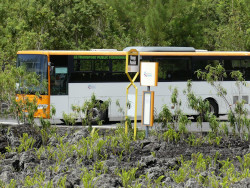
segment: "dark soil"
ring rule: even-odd
[[[12,179],[16,180],[16,187],[29,187],[27,183],[27,177],[34,177],[43,171],[43,181],[32,187],[39,187],[48,186],[50,181],[53,187],[59,187],[64,177],[66,178],[62,187],[84,187],[83,179],[83,175],[93,170],[96,163],[103,162],[103,168],[98,170],[95,178],[90,180],[93,182],[94,187],[123,187],[122,177],[117,174],[123,169],[128,170],[134,168],[138,168],[135,174],[135,178],[129,185],[136,187],[202,187],[202,184],[194,177],[188,177],[182,182],[177,183],[171,176],[171,171],[177,173],[179,168],[181,167],[180,156],[185,160],[192,160],[192,154],[202,153],[204,157],[210,156],[213,160],[216,156],[218,161],[231,159],[236,171],[240,169],[240,163],[236,156],[243,158],[243,156],[250,153],[250,142],[241,140],[234,137],[226,138],[222,138],[220,145],[204,143],[192,146],[185,141],[180,141],[176,143],[167,142],[159,138],[159,135],[155,134],[146,139],[133,141],[129,144],[129,149],[125,150],[117,145],[116,149],[107,146],[101,151],[101,155],[94,154],[92,158],[81,157],[74,151],[59,164],[57,160],[47,159],[48,154],[42,154],[39,159],[37,151],[43,144],[41,132],[37,129],[27,125],[13,127],[5,126],[0,126],[0,151],[2,156],[0,158],[0,187],[10,184]],[[82,138],[86,138],[91,134],[88,129],[83,127],[71,128],[62,128],[58,127],[56,135],[64,136],[61,143],[57,138],[51,137],[45,145],[54,148],[58,148],[62,143],[70,145],[77,144]],[[31,150],[18,152],[17,151],[7,152],[6,147],[11,146],[12,148],[20,146],[20,139],[25,132],[36,140]],[[219,162],[217,166],[209,167],[200,174],[207,178],[213,170],[220,181],[223,177],[219,170],[221,166]],[[232,187],[250,187],[250,177],[229,184]],[[111,136],[115,134],[114,130],[99,130],[99,136],[98,140],[106,140],[108,136]],[[165,176],[161,180],[159,184],[154,182],[161,176]],[[117,143],[122,143],[120,139]],[[31,181],[35,182],[35,178]]]

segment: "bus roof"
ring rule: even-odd
[[[151,47],[137,46],[133,46],[131,47],[126,47],[126,48],[122,50],[124,51],[128,51],[132,49],[136,49],[137,51],[144,52],[195,52],[195,48],[191,47]]]
[[[180,51],[171,51],[163,52],[153,51],[147,52],[140,52],[141,57],[142,56],[250,56],[250,52],[244,51],[203,51],[198,50],[200,51],[191,51],[193,52],[185,51],[187,52]],[[18,51],[17,54],[31,54],[50,55],[93,55],[112,56],[125,56],[127,52],[125,51],[83,51],[57,50],[29,50],[25,51]]]

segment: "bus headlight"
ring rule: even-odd
[[[46,104],[39,104],[38,107],[38,109],[45,109],[49,106]]]

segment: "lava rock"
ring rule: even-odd
[[[141,157],[140,163],[141,167],[147,167],[154,166],[156,164],[157,160],[156,158],[151,155],[149,156]]]
[[[101,175],[93,179],[93,182],[95,182],[95,187],[102,188],[110,188],[121,187],[122,185],[121,180],[116,176],[108,174],[101,174]]]
[[[146,171],[148,174],[148,178],[154,180],[158,178],[163,175],[164,175],[164,172],[160,167],[156,166],[157,167],[153,167],[146,170]]]
[[[40,161],[38,160],[36,156],[33,152],[34,151],[26,151],[28,152],[23,152],[20,157],[20,160],[19,165],[20,169],[18,170],[27,170],[29,166],[32,167],[36,166],[37,163],[38,165]],[[26,165],[27,164],[29,165]]]
[[[184,186],[186,188],[197,188],[201,187],[198,182],[197,182],[195,178],[191,178],[189,179],[188,179]]]
[[[245,178],[240,181],[230,186],[230,188],[240,188],[238,187],[243,188],[250,188],[250,178]]]
[[[87,138],[85,137],[89,136],[89,133],[87,129],[86,128],[82,128],[84,129],[81,129],[73,134],[68,140],[68,142],[72,144],[76,144],[77,142],[83,138]]]
[[[0,136],[0,153],[5,153],[6,152],[6,148],[8,145],[7,138],[5,136],[1,135]]]

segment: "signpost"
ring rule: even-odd
[[[143,91],[143,95],[142,114],[142,125],[145,125],[146,127],[146,138],[148,138],[149,128],[149,126],[153,126],[154,116],[154,91],[150,91],[150,86],[157,86],[158,84],[158,62],[141,62],[140,73],[140,80],[141,86],[147,86],[147,91]]]
[[[137,103],[138,89],[134,83],[139,74],[140,59],[140,55],[138,51],[134,49],[132,49],[126,53],[126,63],[125,72],[130,82],[126,89],[126,108],[125,113],[126,111],[125,118],[125,132],[127,135],[128,131],[127,119],[128,117],[128,111],[127,107],[128,101],[128,92],[130,87],[133,86],[135,89],[135,99],[134,110],[135,108],[134,115],[134,139],[136,139],[137,118]],[[136,72],[135,76],[132,79],[131,76],[128,74],[131,72]],[[131,109],[130,112],[131,114]]]

